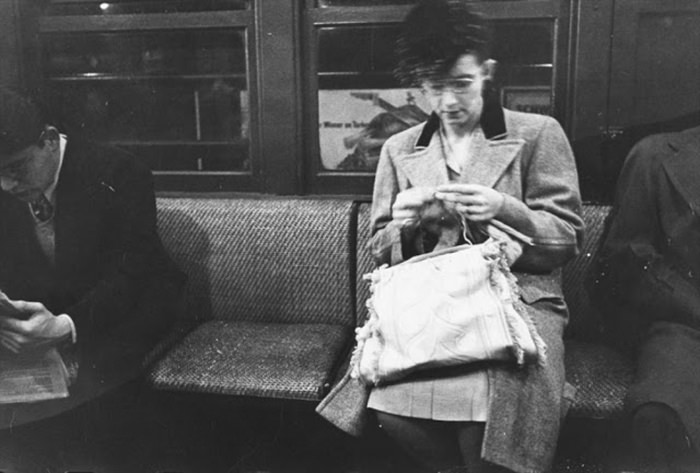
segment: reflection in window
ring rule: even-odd
[[[45,12],[46,15],[103,15],[124,14],[167,13],[226,10],[241,10],[250,8],[250,0],[147,0],[143,1],[129,0],[51,0]]]
[[[345,76],[374,76],[373,81],[382,76],[389,77],[389,84],[397,85],[391,76],[395,66],[394,47],[399,28],[395,26],[357,26],[353,27],[325,27],[319,30],[319,46],[318,69],[321,77],[332,77],[341,78]],[[332,80],[327,84],[331,87],[336,80]]]
[[[317,7],[346,7],[369,6],[392,5],[411,5],[417,3],[419,0],[317,0]],[[508,1],[514,1],[512,0],[465,0],[469,2],[487,1],[491,2]],[[521,1],[533,1],[531,0],[518,0]]]
[[[419,0],[317,0],[317,7],[343,7],[366,6],[395,5],[410,5],[415,3]]]
[[[213,31],[195,31],[147,33],[106,33],[75,36],[68,34],[44,35],[43,41],[45,85],[53,109],[60,111],[60,122],[67,131],[128,148],[151,163],[155,170],[228,171],[249,170],[248,149],[249,112],[244,33],[237,31]]]
[[[551,86],[553,70],[554,34],[554,23],[550,20],[504,20],[493,23],[494,46],[492,56],[499,64],[497,80],[505,85],[522,86]]]
[[[501,90],[502,103],[507,108],[518,111],[551,115],[553,110],[552,95],[554,63],[554,26],[551,20],[507,20],[494,23],[494,34],[495,42],[492,56],[499,62],[495,79],[496,84]]]
[[[49,84],[49,95],[61,101],[55,104],[66,122],[97,139],[108,141],[229,141],[243,136],[247,133],[240,118],[236,120],[233,112],[245,110],[246,93],[233,82],[220,79],[196,82],[162,81],[116,81],[82,82],[57,81]]]
[[[206,33],[199,31],[189,31],[146,33],[103,33],[72,35],[68,34],[45,36],[43,46],[43,65],[45,75],[52,77],[63,75],[75,76],[81,74],[156,75],[176,75],[245,73],[245,39],[242,33],[235,31],[221,31],[213,30]]]
[[[427,102],[419,90],[402,88],[393,76],[395,65],[394,45],[398,32],[398,25],[363,26],[324,27],[318,28],[318,83],[319,145],[322,169],[329,171],[374,172],[382,144],[392,135],[424,121],[428,117],[429,109]],[[505,106],[516,110],[549,114],[552,108],[553,62],[553,20],[501,20],[494,23],[495,45],[492,56],[499,62],[494,83],[501,88]],[[326,0],[326,3],[352,3],[348,0]]]

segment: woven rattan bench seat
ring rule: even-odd
[[[633,376],[633,366],[632,361],[611,348],[597,343],[590,343],[567,340],[565,353],[566,375],[567,380],[577,388],[575,400],[569,411],[569,416],[576,417],[602,419],[618,417],[622,414],[624,397]]]
[[[340,325],[318,324],[287,324],[226,321],[210,321],[202,324],[190,333],[161,360],[156,363],[149,375],[149,381],[156,389],[256,397],[307,400],[319,400],[326,391],[334,373],[334,362],[347,347],[351,329]]]

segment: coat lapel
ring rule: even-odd
[[[472,158],[470,162],[470,168],[462,174],[460,181],[466,183],[479,184],[490,187],[494,186],[505,172],[523,146],[525,140],[519,139],[508,139],[504,110],[500,102],[500,92],[488,82],[483,93],[484,104],[480,121],[481,129],[477,131],[473,139],[471,148]]]
[[[84,163],[85,157],[71,153],[70,141],[65,153],[57,190],[57,202],[55,219],[55,236],[56,248],[55,259],[57,271],[67,277],[71,272],[71,268],[79,267],[82,254],[90,247],[89,243],[96,230],[98,222],[94,209],[97,198],[96,186],[85,176]]]
[[[471,146],[472,158],[469,170],[462,173],[461,182],[479,184],[492,188],[504,173],[521,150],[525,142],[521,139],[510,139],[490,140],[486,138],[481,130],[475,133]],[[412,186],[434,186],[449,182],[448,171],[438,133],[434,133],[428,146],[424,148],[419,148],[413,153],[396,157],[397,165],[407,176]]]
[[[412,187],[421,186],[434,186],[447,183],[449,182],[449,176],[439,135],[433,128],[432,118],[426,124],[424,128],[424,132],[419,139],[415,147],[416,151],[412,153],[401,155],[396,157],[396,165],[405,173]]]
[[[700,133],[690,134],[686,132],[670,136],[668,144],[675,152],[671,159],[665,159],[662,164],[670,180],[676,188],[693,208],[696,214],[700,214],[700,188],[697,184],[700,180]]]
[[[449,178],[439,139],[436,134],[429,147],[410,154],[403,155],[397,159],[397,165],[406,175],[412,187],[423,186],[435,186],[448,183]]]
[[[505,172],[521,150],[525,142],[521,139],[508,139],[504,113],[499,101],[498,94],[489,87],[484,91],[484,106],[480,122],[480,128],[476,131],[471,144],[472,157],[469,168],[461,173],[460,182],[478,184],[493,187]],[[438,132],[440,124],[438,115],[432,114],[426,123],[415,145],[415,152],[396,157],[397,164],[407,176],[412,186],[434,186],[449,182],[449,176],[441,141]]]
[[[476,184],[493,187],[505,172],[524,145],[524,140],[520,139],[505,139],[501,136],[491,139],[487,139],[482,130],[478,130],[474,135],[471,147],[472,158],[468,169],[463,172],[460,181],[465,183]]]

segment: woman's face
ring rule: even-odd
[[[475,54],[464,54],[458,58],[454,65],[445,77],[434,80],[427,80],[422,83],[422,87],[432,109],[439,117],[443,125],[454,130],[470,131],[479,121],[483,105],[482,94],[483,82],[491,76],[486,63],[480,63]]]

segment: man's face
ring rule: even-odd
[[[454,65],[445,77],[435,80],[426,80],[423,84],[423,89],[433,110],[439,117],[444,126],[456,128],[473,126],[478,123],[483,107],[482,93],[484,80],[488,79],[490,72],[485,62],[481,64],[474,54],[464,54],[458,58]]]
[[[48,188],[52,181],[58,164],[55,158],[58,145],[54,140],[44,140],[42,144],[34,144],[12,154],[0,156],[0,183],[2,191],[6,192],[23,201],[30,202],[34,200]]]

